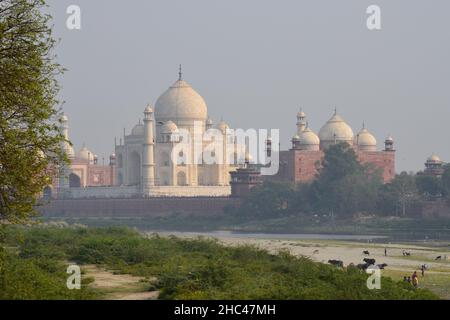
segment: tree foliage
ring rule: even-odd
[[[45,0],[0,0],[0,194],[0,219],[14,223],[23,222],[32,214],[37,195],[49,184],[57,166],[66,161],[60,142],[64,139],[58,128],[58,111],[56,107],[59,103],[57,99],[59,88],[56,78],[63,70],[56,62],[52,52],[55,44],[49,24],[51,17],[42,13],[45,6]]]

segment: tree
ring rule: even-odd
[[[442,179],[442,183],[443,193],[448,197],[450,197],[450,164],[446,164],[444,167],[444,172],[441,179]]]
[[[422,174],[418,174],[415,179],[416,184],[417,188],[419,194],[425,196],[438,196],[442,195],[443,188],[442,185],[442,179],[435,176],[426,175]]]
[[[0,163],[0,220],[15,223],[24,222],[33,215],[37,197],[44,187],[48,185],[58,166],[63,164],[67,161],[60,143],[65,140],[58,128],[59,112],[56,107],[60,104],[57,98],[59,87],[56,78],[64,71],[56,62],[52,52],[55,44],[49,24],[51,17],[41,12],[46,5],[44,0],[0,0]]]
[[[281,183],[266,182],[262,185],[252,189],[248,196],[243,199],[241,207],[239,211],[247,215],[253,215],[267,217],[273,217],[282,215],[282,214],[290,212],[291,206],[291,201],[293,197],[293,190],[291,184]]]
[[[318,178],[312,185],[311,188],[315,194],[311,198],[316,203],[312,206],[318,211],[334,215],[335,213],[341,216],[352,216],[357,213],[373,210],[376,202],[378,189],[381,184],[381,179],[378,171],[360,164],[354,149],[346,143],[342,143],[331,146],[326,150]]]
[[[416,184],[416,179],[415,175],[402,172],[401,174],[396,176],[394,180],[383,186],[380,192],[379,203],[379,208],[383,213],[391,214],[398,211],[402,217],[409,215],[420,208],[419,203],[419,196]]]

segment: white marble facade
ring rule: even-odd
[[[179,79],[165,92],[160,96],[155,105],[154,110],[149,106],[144,110],[144,121],[136,124],[129,134],[124,134],[123,141],[115,147],[116,164],[116,177],[115,181],[117,186],[130,187],[135,186],[140,188],[145,196],[222,196],[230,193],[230,172],[237,168],[237,159],[240,154],[245,152],[245,146],[239,145],[227,135],[228,125],[222,121],[214,126],[212,120],[208,118],[207,106],[204,100],[187,82],[182,79],[180,71]],[[221,157],[217,163],[207,164],[192,161],[185,163],[187,153],[196,154],[193,149],[204,150],[211,146],[211,141],[203,141],[203,134],[209,129],[215,129],[222,134],[222,139],[230,143],[220,143],[221,152],[214,157]],[[179,145],[185,138],[181,132],[190,134],[191,139],[196,136],[195,142],[190,145],[190,150],[179,151]],[[172,161],[172,155],[176,153],[179,161]],[[204,156],[203,152],[197,153],[199,158]]]

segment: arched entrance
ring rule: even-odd
[[[177,185],[180,186],[186,186],[187,184],[186,178],[186,174],[183,172],[179,172],[177,175]]]
[[[141,182],[141,162],[140,155],[136,152],[132,152],[129,159],[129,175],[128,184],[131,185],[139,185]]]
[[[73,173],[72,172],[69,176],[69,187],[72,188],[80,188],[81,186],[81,180],[79,176]]]

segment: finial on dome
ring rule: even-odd
[[[180,63],[179,68],[179,81],[183,80],[182,79],[182,66]]]
[[[365,121],[363,121],[362,125],[362,129],[366,129]]]
[[[334,110],[334,115],[337,115],[337,107],[335,107]]]

